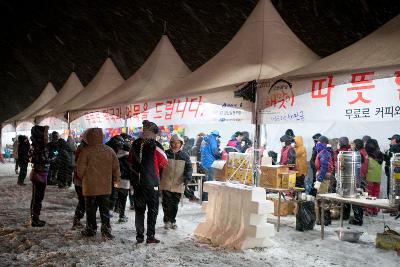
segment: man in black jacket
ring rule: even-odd
[[[18,149],[18,165],[20,168],[17,185],[25,185],[25,183],[24,183],[27,173],[27,169],[29,161],[29,157],[28,155],[30,147],[30,144],[27,136],[23,135],[19,135],[21,136],[18,136],[18,144],[19,142]]]
[[[147,238],[146,243],[159,243],[160,241],[155,238],[155,226],[158,213],[159,201],[160,172],[168,163],[167,157],[160,143],[155,140],[159,130],[156,124],[147,120],[143,120],[143,131],[138,139],[133,142],[132,147],[130,151],[129,156],[134,172],[131,181],[134,187],[134,196],[136,237],[137,243],[142,243],[144,240],[144,220],[146,208],[147,206]]]

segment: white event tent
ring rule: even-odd
[[[254,80],[271,78],[306,65],[318,59],[318,56],[311,51],[308,47],[301,42],[285,23],[269,0],[260,0],[239,31],[227,45],[215,56],[184,79],[165,88],[156,92],[150,91],[143,91],[136,97],[135,101],[146,101],[154,99],[159,99],[165,95],[172,96],[192,95],[208,93],[227,90],[231,92],[235,89],[235,85]]]
[[[263,132],[261,136],[269,150],[280,151],[280,144],[279,139],[285,132],[289,128],[293,129],[295,134],[303,136],[310,158],[311,148],[313,144],[311,136],[318,132],[330,138],[338,138],[345,135],[351,140],[367,135],[378,140],[382,151],[389,148],[388,138],[395,134],[400,134],[400,36],[400,15],[393,19],[369,35],[348,47],[327,57],[306,66],[282,75],[274,79],[265,80],[258,84],[259,118],[263,125]]]
[[[33,120],[30,119],[32,114],[36,112],[40,109],[50,101],[58,94],[51,82],[48,82],[45,88],[34,102],[21,112],[9,119],[3,123],[1,132],[2,138],[2,146],[6,144],[12,143],[12,138],[19,134],[30,135],[31,128],[34,124]]]
[[[124,82],[124,80],[110,58],[107,58],[96,75],[90,83],[82,90],[69,101],[66,103],[44,115],[44,116],[49,117],[56,116],[59,118],[65,118],[64,113],[83,108],[88,104],[98,99],[112,91],[119,86]],[[78,117],[69,116],[69,122],[73,123],[77,123],[73,128],[83,128],[83,126],[76,122],[72,122]]]
[[[72,72],[63,86],[56,96],[44,106],[34,114],[30,117],[34,118],[36,123],[40,125],[48,125],[51,130],[56,130],[61,131],[67,128],[67,125],[64,120],[54,117],[45,116],[50,113],[54,110],[65,104],[82,91],[84,87],[75,72]]]
[[[147,103],[150,108],[150,114],[152,118],[158,117],[158,111],[163,111],[161,119],[155,121],[160,124],[164,123],[167,112],[167,105],[171,106],[171,102],[177,100],[188,103],[185,113],[174,114],[176,122],[203,124],[188,135],[192,136],[201,130],[205,131],[204,125],[218,124],[219,130],[230,129],[221,125],[237,126],[238,130],[244,130],[240,124],[252,124],[253,104],[234,97],[234,92],[242,84],[250,81],[274,77],[316,61],[319,57],[312,52],[307,46],[303,44],[289,28],[269,0],[260,0],[255,8],[241,28],[233,38],[218,54],[185,78],[168,86],[151,91],[145,89],[134,97],[135,103]],[[165,104],[163,109],[156,105],[161,102]],[[231,129],[228,133],[223,133],[229,137],[233,133]]]

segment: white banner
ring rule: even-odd
[[[94,112],[92,113],[88,113],[71,122],[70,125],[71,129],[81,129],[96,128],[94,127],[101,128],[117,128],[124,127],[124,119],[121,118],[117,116],[109,114],[109,113],[98,112]]]
[[[141,103],[135,103],[122,107],[118,106],[87,111],[83,111],[71,112],[70,118],[78,118],[71,122],[71,129],[80,129],[93,127],[108,128],[113,128],[124,127],[124,117],[128,118],[127,123],[127,127],[140,127],[143,120],[148,120],[153,121],[159,125],[184,124],[229,123],[252,123],[252,103],[233,96],[233,92],[219,92],[203,95],[181,97]]]
[[[252,123],[252,103],[233,96],[233,92],[219,92],[210,94],[185,97],[174,98],[153,102],[132,104],[127,106],[126,113],[128,120],[128,126],[136,125],[140,126],[142,121],[146,119],[154,122],[159,125],[182,124],[201,124],[218,123],[222,124],[243,123]]]
[[[287,81],[266,80],[259,83],[258,94],[259,114],[261,123],[271,123],[316,122],[322,121],[329,122],[390,121],[396,121],[400,120],[400,67],[397,69],[388,69],[376,71],[372,70],[343,74],[328,75],[325,77],[320,77]]]

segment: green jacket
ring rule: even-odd
[[[382,165],[380,165],[377,161],[370,157],[368,159],[368,167],[366,177],[367,182],[375,182],[379,183],[381,182],[382,170]]]

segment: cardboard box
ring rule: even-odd
[[[228,178],[227,173],[227,166],[226,161],[222,160],[217,160],[213,162],[212,167],[214,174],[214,179],[220,181],[224,181]]]
[[[294,188],[296,185],[296,173],[298,173],[294,171],[290,171],[287,173],[281,173],[281,188],[289,188],[287,189]]]
[[[286,173],[290,172],[288,166],[282,165],[268,165],[264,166],[261,166],[260,185],[262,187],[278,188],[282,188],[282,179],[280,174],[282,173]]]
[[[281,200],[280,215],[281,216],[285,216],[294,214],[294,208],[295,206],[293,201],[289,201]],[[276,216],[278,215],[278,199],[274,199],[274,211],[273,215]]]

